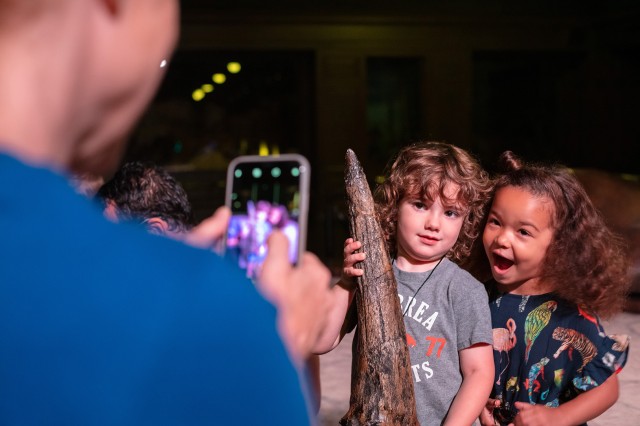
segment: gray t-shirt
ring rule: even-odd
[[[400,270],[394,265],[394,273],[396,277],[401,307],[403,313],[410,355],[418,417],[421,425],[441,425],[462,382],[458,351],[482,342],[492,344],[491,316],[489,309],[487,293],[483,285],[454,263],[445,257],[439,264],[429,279],[425,281],[430,272],[414,273]],[[494,368],[491,364],[486,368]]]

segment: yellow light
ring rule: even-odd
[[[269,154],[269,148],[267,143],[265,140],[261,140],[259,143],[259,156],[268,156]]]
[[[217,84],[223,84],[226,80],[226,75],[221,73],[216,73],[212,75],[212,81]]]
[[[210,93],[214,90],[214,86],[211,84],[203,84],[201,88],[205,93]]]
[[[205,96],[205,94],[204,90],[200,89],[196,89],[192,94],[192,97],[194,101],[198,102],[202,100]]]
[[[227,65],[227,69],[230,73],[235,74],[241,71],[241,67],[240,63],[236,62],[229,62]]]
[[[273,145],[271,149],[272,155],[277,156],[280,154],[279,148],[278,145]]]
[[[384,176],[379,175],[375,177],[375,181],[377,184],[381,184],[385,182],[385,176]]]

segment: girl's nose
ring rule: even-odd
[[[498,232],[494,240],[496,245],[500,247],[506,247],[509,245],[509,241],[505,233],[503,232]]]

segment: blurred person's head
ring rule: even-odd
[[[3,118],[0,137],[3,149],[20,157],[27,162],[75,172],[105,175],[112,173],[120,161],[128,134],[152,98],[167,68],[160,64],[169,60],[176,43],[179,25],[178,0],[137,0],[133,1],[103,0],[0,0],[0,48],[3,64],[11,63],[0,74],[0,90],[4,93],[0,102],[0,114]]]
[[[105,215],[114,221],[125,220],[142,221],[150,231],[162,234],[176,234],[185,232],[191,228],[193,223],[191,206],[186,193],[178,181],[164,169],[150,163],[132,162],[125,164],[114,176],[99,189],[97,195],[104,203]]]

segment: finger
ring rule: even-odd
[[[184,242],[195,247],[206,248],[214,247],[216,242],[220,240],[227,228],[231,214],[230,209],[224,206],[217,209],[213,215],[203,221],[197,226],[192,229],[184,238]]]
[[[525,411],[534,406],[530,404],[525,402],[518,401],[514,403],[515,408],[519,410],[520,411]]]
[[[288,254],[289,239],[280,231],[274,231],[269,237],[267,241],[268,250],[264,261],[262,274],[269,277],[287,272],[291,267]],[[305,256],[302,257],[301,262],[305,262]]]

